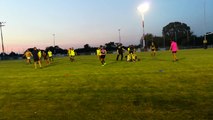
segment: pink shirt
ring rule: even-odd
[[[173,41],[171,43],[171,51],[177,51],[178,49],[177,43]]]

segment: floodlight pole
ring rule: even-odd
[[[3,37],[2,28],[4,25],[3,26],[4,22],[0,22],[0,27],[1,35],[2,47],[2,57],[4,57],[4,52],[5,54],[4,50],[4,46]]]
[[[142,25],[143,33],[142,38],[140,42],[140,44],[142,48],[140,49],[144,49],[146,45],[145,42],[145,29],[144,25],[145,27],[144,22],[144,13],[141,13],[142,19]]]
[[[120,33],[121,29],[118,29],[119,35],[119,43],[121,43],[121,37]]]
[[[143,34],[142,40],[141,44],[142,42],[142,46],[144,49],[146,45],[145,40],[145,29],[144,25],[145,27],[144,20],[144,14],[142,12],[142,22]]]
[[[53,46],[54,50],[53,52],[55,55],[55,34],[53,34]]]
[[[144,3],[142,4],[137,8],[140,13],[142,17],[142,22],[143,34],[142,38],[140,42],[141,45],[144,49],[146,45],[145,38],[145,30],[144,25],[145,27],[144,22],[144,14],[149,8],[149,3]]]
[[[204,30],[205,28],[204,40],[206,40],[206,0],[204,0]]]
[[[53,34],[53,47],[55,47],[55,34]]]

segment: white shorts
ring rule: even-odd
[[[32,59],[30,58],[32,57],[27,57],[28,60]]]

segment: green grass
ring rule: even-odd
[[[197,50],[182,50],[178,52],[179,62],[172,62],[171,52],[166,51],[158,52],[156,57],[152,58],[149,52],[137,53],[141,61],[135,62],[115,61],[115,55],[107,55],[106,59],[107,65],[102,67],[96,56],[77,56],[75,62],[71,63],[66,57],[62,58],[56,58],[54,62],[47,67],[44,63],[42,69],[34,69],[33,65],[27,65],[24,60],[10,61],[0,61],[0,120],[185,120],[189,119],[202,120],[213,119],[213,49],[204,50],[200,49]]]

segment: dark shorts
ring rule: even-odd
[[[129,54],[133,54],[133,51],[129,51]]]
[[[34,62],[38,62],[39,60],[38,56],[37,58],[36,56],[34,59]]]
[[[104,59],[105,57],[105,55],[101,55],[100,58]]]
[[[43,60],[48,60],[48,57],[46,56],[42,57],[45,59]]]
[[[172,53],[177,53],[177,51],[172,51]]]
[[[155,51],[155,49],[151,49],[151,51]]]

